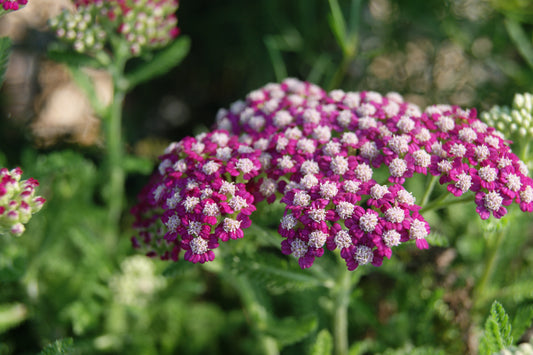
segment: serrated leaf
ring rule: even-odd
[[[255,282],[259,282],[267,287],[273,292],[281,292],[292,289],[302,289],[320,286],[324,286],[325,282],[310,271],[300,269],[296,262],[288,262],[281,257],[276,255],[265,253],[258,253],[252,257],[246,256],[241,256],[234,258],[232,266],[239,272],[246,275]]]
[[[154,55],[150,60],[140,65],[134,70],[131,72],[126,74],[127,88],[130,89],[144,82],[166,73],[171,69],[179,64],[185,57],[188,53],[190,48],[190,39],[185,36],[181,36],[167,47]]]
[[[281,347],[293,344],[303,339],[316,329],[318,321],[315,315],[308,315],[301,318],[288,317],[280,320],[270,320],[267,327],[266,332],[277,340]]]
[[[12,40],[8,37],[0,37],[0,88],[3,82],[5,73],[7,69],[9,58],[11,51]]]
[[[312,347],[311,351],[311,355],[327,355],[332,354],[333,346],[333,341],[332,337],[330,333],[327,329],[322,329],[318,334],[315,342]]]
[[[73,346],[73,338],[67,338],[65,339],[60,339],[46,346],[38,355],[69,355],[75,353]]]
[[[491,354],[503,350],[512,345],[511,325],[503,307],[498,301],[494,301],[491,308],[490,315],[486,320],[484,334],[480,342],[480,354]]]

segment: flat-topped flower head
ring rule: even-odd
[[[381,265],[383,259],[392,257],[392,248],[412,240],[420,250],[429,247],[430,226],[420,213],[421,209],[412,193],[406,189],[406,180],[418,174],[430,174],[454,196],[475,196],[476,210],[482,219],[502,217],[510,204],[517,203],[523,211],[533,211],[533,181],[528,175],[527,166],[512,153],[506,140],[493,128],[480,121],[475,110],[466,110],[450,105],[435,105],[424,110],[404,100],[396,93],[383,95],[373,92],[348,92],[337,90],[327,93],[315,85],[294,79],[287,79],[282,82],[265,85],[218,113],[214,131],[197,137],[188,137],[168,148],[136,211],[138,233],[135,246],[148,245],[153,254],[173,259],[182,248],[192,262],[210,261],[219,242],[246,237],[244,230],[250,226],[258,202],[280,203],[286,207],[277,231],[283,238],[281,249],[284,254],[294,256],[302,268],[308,268],[328,250],[338,249],[349,271],[366,264]]]

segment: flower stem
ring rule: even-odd
[[[439,177],[437,176],[433,176],[430,181],[428,186],[422,199],[422,201],[420,205],[423,208],[427,203],[431,194],[433,191],[437,181],[438,181]]]
[[[460,198],[456,198],[449,201],[450,194],[446,192],[430,203],[425,205],[420,209],[420,213],[443,208],[450,206],[450,205],[474,201],[475,196],[471,195],[467,195]]]
[[[477,306],[473,308],[476,309],[480,306],[483,297],[483,293],[493,273],[500,248],[505,232],[504,227],[497,233],[496,239],[493,243],[489,244],[489,240],[488,235],[486,239],[487,241],[487,247],[488,251],[486,255],[485,262],[485,266],[482,273],[481,277],[474,290],[474,301]]]
[[[344,355],[348,354],[349,345],[348,336],[348,312],[350,296],[353,288],[352,273],[346,269],[346,265],[339,261],[339,270],[336,287],[333,289],[335,306],[334,312],[333,327],[335,350],[335,355]]]
[[[105,123],[106,125],[106,141],[107,157],[108,185],[108,221],[110,226],[118,228],[122,207],[124,188],[125,174],[122,163],[123,155],[122,122],[122,109],[125,93],[119,90],[115,86],[115,90],[108,118]]]

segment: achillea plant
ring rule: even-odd
[[[45,201],[44,197],[35,196],[36,187],[39,185],[38,181],[32,178],[25,180],[21,180],[22,171],[19,167],[10,171],[3,167],[0,171],[0,234],[10,234],[16,236],[22,235],[25,230],[24,224],[28,223],[32,215],[41,209]]]
[[[286,206],[278,229],[283,239],[280,250],[297,258],[302,268],[307,268],[327,250],[339,249],[349,271],[365,264],[380,266],[384,257],[390,258],[394,246],[413,240],[419,249],[426,249],[430,227],[421,212],[450,202],[450,194],[462,201],[475,201],[477,214],[483,219],[504,217],[510,204],[518,203],[522,211],[533,211],[533,180],[528,177],[527,167],[510,149],[507,141],[494,129],[478,119],[475,109],[465,110],[455,106],[443,105],[432,106],[423,111],[394,92],[383,96],[375,92],[347,92],[336,90],[329,93],[310,83],[288,78],[280,84],[270,84],[249,94],[245,100],[234,103],[229,110],[220,110],[213,132],[185,139],[168,147],[156,173],[139,197],[141,201],[133,210],[139,235],[132,238],[133,245],[144,250],[147,255],[176,260],[181,250],[185,250],[185,260],[202,263],[215,259],[214,249],[222,242],[242,237],[244,229],[251,225],[250,215],[259,201],[280,202]],[[416,174],[432,175],[433,179],[421,202],[417,203],[412,193],[406,189],[405,181]],[[437,181],[450,192],[434,201],[427,202]]]

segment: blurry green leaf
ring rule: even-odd
[[[431,347],[421,346],[423,347],[416,347],[411,344],[408,344],[398,349],[389,349],[382,353],[382,355],[445,355],[445,352],[443,350]]]
[[[274,292],[282,292],[291,289],[301,289],[320,286],[324,286],[328,280],[321,280],[311,269],[302,270],[294,260],[288,261],[277,255],[268,253],[258,253],[252,257],[243,255],[234,258],[232,266],[238,272],[247,275],[250,279],[262,284]]]
[[[16,326],[22,322],[27,318],[28,311],[25,305],[21,303],[16,303],[12,304],[4,304],[0,305],[0,333],[1,333],[11,328]]]
[[[270,320],[267,326],[266,333],[274,337],[279,343],[283,347],[297,342],[308,336],[312,332],[317,328],[318,321],[315,315],[308,315],[301,318],[288,317],[280,320]]]
[[[77,353],[73,347],[73,338],[67,338],[65,339],[60,339],[55,341],[55,342],[48,345],[38,354],[40,355],[69,355]]]
[[[315,342],[312,347],[311,351],[311,355],[325,355],[332,354],[333,346],[333,341],[332,337],[330,333],[327,329],[322,329],[318,334]]]
[[[264,38],[264,42],[270,57],[274,70],[277,81],[280,81],[287,77],[287,70],[284,62],[279,48],[277,44],[274,36],[267,36]]]
[[[166,73],[171,69],[179,64],[185,57],[188,53],[190,48],[190,39],[186,36],[180,36],[180,37],[169,45],[169,46],[157,53],[150,59],[146,62],[140,65],[131,72],[126,74],[127,86],[128,90],[144,82]]]
[[[9,56],[11,52],[11,46],[12,42],[10,38],[8,37],[0,37],[0,88],[3,82],[5,73],[7,69],[8,64]]]
[[[105,111],[106,107],[102,104],[98,96],[93,82],[89,75],[81,68],[77,66],[68,66],[73,79],[76,83],[83,91],[86,95],[92,107],[95,111],[97,115],[101,117],[105,117],[106,113]]]
[[[522,56],[526,61],[531,68],[533,68],[533,47],[531,41],[528,37],[523,28],[519,23],[508,18],[504,22],[508,33],[518,50]]]
[[[349,350],[349,355],[360,355],[364,354],[369,353],[372,347],[375,343],[375,340],[371,339],[366,339],[362,341],[359,341],[351,346]]]
[[[345,53],[347,52],[347,48],[346,44],[347,42],[346,27],[344,18],[341,10],[337,0],[329,0],[329,3],[331,12],[328,17],[330,26],[337,41],[343,52]]]
[[[60,63],[62,63],[75,68],[86,67],[101,68],[102,66],[98,60],[85,54],[79,53],[66,48],[61,45],[55,44],[57,45],[51,45],[47,53],[48,58],[53,61]]]
[[[147,158],[134,156],[132,155],[128,155],[123,158],[122,164],[125,171],[129,173],[139,173],[145,175],[147,175],[151,173],[153,169],[153,161]]]
[[[166,277],[174,277],[180,275],[181,275],[190,270],[197,267],[195,264],[181,260],[182,261],[175,262],[171,262],[169,266],[162,271],[162,275]]]
[[[509,323],[509,319],[502,305],[498,301],[494,301],[491,308],[490,314],[485,323],[485,328],[483,336],[480,341],[480,354],[486,354],[488,355],[503,350],[512,345],[511,324]]]
[[[512,338],[515,339],[520,339],[520,338],[532,324],[533,320],[533,305],[527,305],[527,306],[519,308],[513,321],[512,328]]]

